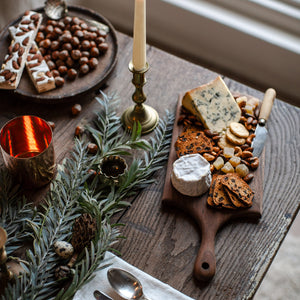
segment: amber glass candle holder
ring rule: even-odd
[[[4,125],[0,133],[0,139],[1,149],[5,165],[18,180],[23,184],[24,188],[33,188],[40,187],[50,182],[54,175],[55,171],[55,157],[53,144],[52,131],[48,123],[44,120],[35,116],[21,116],[13,119]]]

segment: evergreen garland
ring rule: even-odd
[[[120,119],[116,114],[115,109],[118,102],[114,96],[108,96],[103,93],[97,99],[102,108],[96,115],[94,126],[86,126],[87,130],[99,147],[98,153],[92,156],[87,153],[87,139],[76,139],[74,148],[71,154],[58,168],[58,174],[52,182],[48,193],[39,209],[27,204],[20,187],[15,185],[7,170],[3,167],[0,168],[0,225],[8,232],[8,240],[6,244],[6,250],[9,257],[13,258],[14,251],[20,247],[26,242],[31,241],[32,247],[26,250],[26,261],[19,261],[24,270],[20,275],[15,277],[15,282],[8,284],[1,299],[72,299],[77,290],[93,278],[93,274],[98,268],[107,250],[113,250],[113,246],[121,236],[118,229],[119,224],[111,224],[111,216],[130,204],[125,199],[136,194],[141,189],[156,181],[153,177],[154,173],[165,164],[168,156],[174,116],[168,112],[165,118],[161,120],[149,142],[141,138],[141,125],[136,126],[131,133],[123,132]],[[79,257],[73,271],[72,279],[57,280],[54,275],[54,271],[58,265],[66,263],[54,253],[53,243],[58,240],[70,241],[71,237],[73,220],[84,212],[89,212],[97,221],[97,233],[89,248],[85,248]],[[133,159],[128,170],[121,179],[119,185],[103,183],[98,176],[91,180],[88,170],[93,169],[97,170],[99,162],[103,157],[111,155],[130,155],[133,149],[143,150],[144,154],[141,158]],[[68,281],[68,285],[63,284]]]

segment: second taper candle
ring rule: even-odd
[[[134,26],[133,39],[133,44],[132,63],[135,70],[139,71],[144,69],[146,65],[146,0],[135,0]]]

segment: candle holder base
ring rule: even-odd
[[[156,110],[149,106],[144,104],[139,105],[139,104],[132,106],[125,110],[123,114],[121,119],[123,124],[126,129],[131,131],[135,122],[140,122],[142,129],[142,134],[146,134],[154,130],[158,123],[159,119],[158,112],[157,114]]]

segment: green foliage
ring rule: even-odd
[[[7,251],[11,259],[15,249],[26,242],[31,241],[32,247],[26,251],[26,261],[20,263],[25,272],[16,277],[15,283],[8,285],[1,299],[72,299],[77,290],[90,280],[102,261],[106,250],[113,250],[113,245],[122,237],[119,232],[119,224],[111,224],[112,216],[131,204],[125,199],[136,194],[137,192],[155,181],[154,173],[165,164],[171,139],[171,134],[174,117],[169,113],[160,122],[149,142],[141,138],[141,128],[138,123],[131,133],[124,133],[120,121],[115,112],[117,102],[114,97],[110,97],[102,93],[102,98],[96,98],[102,108],[96,115],[95,125],[86,127],[99,147],[98,153],[92,156],[87,153],[87,143],[82,140],[76,139],[73,151],[58,168],[58,174],[51,184],[49,191],[41,206],[37,209],[26,203],[19,186],[14,185],[10,176],[5,168],[0,168],[0,215],[1,225],[8,231]],[[72,233],[72,225],[75,219],[84,212],[88,212],[93,215],[97,222],[97,233],[89,248],[85,248],[78,258],[73,271],[73,277],[65,289],[64,280],[59,281],[54,277],[55,269],[60,265],[66,265],[67,261],[60,259],[54,252],[53,243],[57,240],[70,240]],[[140,158],[133,159],[128,170],[118,185],[103,182],[97,177],[91,180],[88,170],[97,167],[102,158],[109,155],[130,155],[132,151],[137,149],[143,152]]]

